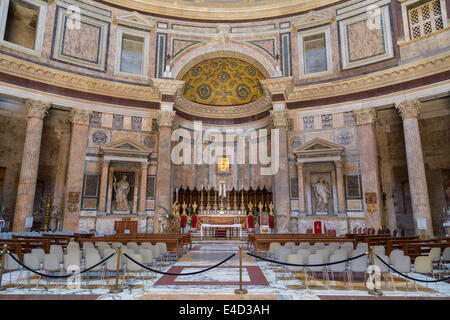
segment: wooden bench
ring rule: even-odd
[[[23,255],[26,253],[30,253],[32,248],[43,248],[46,253],[48,253],[50,248],[50,240],[42,238],[36,239],[0,239],[0,245],[3,249],[3,244],[7,244],[9,251],[17,254],[20,260],[23,260]]]
[[[271,242],[279,242],[282,246],[287,242],[293,242],[297,245],[301,242],[308,242],[311,244],[318,242],[322,242],[328,244],[334,242],[352,242],[355,248],[357,243],[355,240],[339,237],[309,234],[257,234],[251,236],[251,238],[249,234],[249,248],[256,252],[259,251],[268,251]]]

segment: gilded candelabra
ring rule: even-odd
[[[208,185],[207,198],[207,209],[208,213],[211,207],[210,204],[210,193],[211,187],[212,186]]]
[[[44,224],[41,230],[47,232],[48,230],[48,226],[50,218],[52,213],[57,207],[58,206],[52,206],[52,195],[48,193],[47,200],[45,208],[40,205],[39,206],[40,213],[36,216],[43,219]]]

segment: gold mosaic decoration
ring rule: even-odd
[[[191,101],[202,104],[218,106],[229,106],[246,104],[257,100],[264,94],[259,80],[265,79],[261,72],[253,66],[248,63],[238,59],[232,58],[215,58],[204,61],[196,65],[185,74],[182,79],[185,83],[184,93],[184,97]]]

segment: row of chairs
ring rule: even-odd
[[[83,265],[85,270],[99,264],[101,260],[117,252],[117,248],[121,245],[121,255],[119,259],[120,269],[123,273],[123,277],[130,272],[140,272],[144,271],[142,267],[126,258],[124,254],[128,255],[141,264],[149,266],[156,265],[161,261],[168,258],[169,253],[166,244],[162,242],[153,245],[150,243],[144,243],[140,246],[134,242],[130,242],[125,246],[121,243],[113,243],[111,246],[107,243],[98,243],[96,248],[92,242],[85,242],[81,251],[79,244],[75,242],[70,242],[67,247],[65,255],[62,246],[54,245],[50,246],[50,253],[46,254],[44,250],[40,248],[34,248],[31,253],[24,254],[24,264],[33,270],[50,274],[60,275],[65,272],[70,274],[74,269],[79,271]],[[117,266],[117,255],[113,255],[104,265],[99,265],[92,269],[90,272],[99,272],[102,280],[107,278],[105,278],[107,272],[116,272]],[[9,271],[10,277],[10,284],[12,283],[11,278],[12,271],[20,271],[16,284],[18,284],[24,270],[15,260],[6,255],[4,270]],[[30,282],[31,272],[26,269],[26,279],[28,283]],[[89,272],[87,272],[86,277],[87,285],[89,280]],[[47,284],[50,282],[47,277]]]
[[[308,243],[300,243],[298,247],[291,243],[286,243],[283,247],[280,243],[274,242],[269,246],[269,254],[277,261],[295,264],[322,264],[341,261],[357,256],[368,251],[367,244],[360,242],[354,250],[352,243],[331,243],[328,245],[321,243],[317,243],[312,246]],[[312,267],[303,268],[303,267],[288,266],[284,271],[288,270],[292,272],[304,271],[306,280],[308,271],[314,275],[320,271],[323,280],[330,280],[329,275],[331,274],[334,281],[334,273],[339,272],[346,276],[348,283],[352,286],[354,273],[363,273],[365,278],[369,261],[367,256],[363,256],[346,263],[339,263],[328,266]],[[434,276],[433,262],[438,263],[443,266],[450,262],[450,248],[446,248],[441,257],[439,248],[433,248],[428,256],[420,257],[416,258],[414,265],[414,272]],[[373,250],[381,259],[389,264],[402,273],[408,274],[412,274],[411,257],[405,256],[402,250],[393,250],[388,257],[385,254],[385,250],[384,246],[374,246]],[[375,257],[374,263],[379,267],[383,276],[389,277],[395,290],[392,274],[387,266]]]

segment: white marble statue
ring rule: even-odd
[[[329,186],[328,185],[322,177],[319,177],[317,181],[313,185],[317,212],[327,212],[328,210],[328,205],[330,194]]]
[[[113,184],[115,191],[115,208],[116,210],[125,211],[129,211],[128,195],[130,188],[130,186],[127,180],[127,176],[126,175],[122,175],[121,181],[117,182],[116,181],[115,177],[114,180],[114,184]]]

